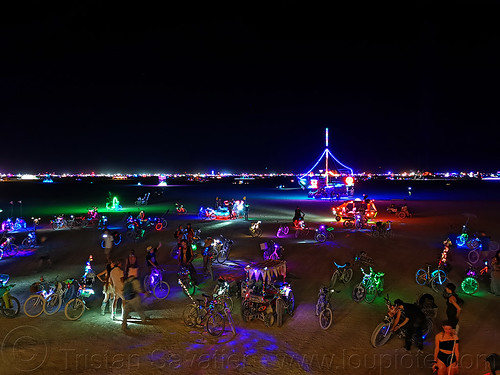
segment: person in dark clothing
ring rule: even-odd
[[[303,220],[304,215],[305,215],[303,211],[297,206],[295,210],[294,216],[293,218],[293,222],[295,226],[298,226],[298,222],[301,220]]]
[[[423,351],[423,331],[426,320],[425,315],[417,305],[408,303],[404,303],[401,299],[396,299],[394,302],[397,309],[396,317],[393,325],[392,332],[405,327],[405,344],[404,348],[409,351],[411,347],[412,341],[414,339],[418,350]],[[401,318],[402,314],[404,317],[403,321]]]
[[[443,295],[446,299],[446,307],[447,305],[446,311],[447,319],[450,324],[454,329],[458,331],[458,328],[457,328],[461,311],[462,310],[459,304],[459,296],[455,293],[456,287],[453,283],[448,283],[445,288]]]
[[[153,266],[153,268],[157,268],[160,266],[159,265],[156,258],[156,254],[158,250],[162,245],[160,241],[157,247],[147,246],[147,251],[146,260],[148,268],[150,271]]]
[[[181,242],[181,248],[179,254],[179,266],[188,268],[189,271],[191,275],[191,277],[195,285],[197,285],[196,271],[192,263],[194,259],[194,255],[191,246],[188,246],[188,243],[186,239],[182,239]]]

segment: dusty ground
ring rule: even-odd
[[[138,244],[124,243],[113,250],[113,257],[123,257],[132,246],[142,258],[145,247],[160,240],[164,243],[158,258],[171,272],[169,280],[172,289],[168,300],[158,302],[151,297],[144,302],[152,319],[148,324],[132,323],[128,335],[121,331],[119,322],[111,322],[109,314],[101,317],[99,310],[102,295],[99,290],[89,304],[90,308],[79,321],[67,321],[62,310],[53,316],[42,316],[32,319],[22,314],[13,320],[0,317],[0,337],[2,341],[0,374],[18,374],[32,372],[38,374],[154,374],[158,373],[189,374],[243,373],[247,374],[302,373],[369,374],[429,374],[434,346],[432,337],[425,342],[425,356],[417,356],[415,347],[409,355],[401,352],[402,340],[393,337],[383,348],[372,348],[369,341],[373,328],[383,319],[386,309],[381,296],[372,304],[352,302],[351,287],[361,279],[360,271],[355,269],[353,280],[334,297],[334,323],[327,332],[320,329],[314,310],[318,288],[331,277],[333,258],[339,262],[352,261],[354,254],[363,249],[376,260],[377,270],[385,271],[385,290],[391,297],[413,302],[420,293],[433,291],[414,282],[415,271],[426,263],[435,261],[442,249],[441,243],[449,233],[457,230],[465,220],[464,212],[475,214],[470,226],[483,231],[498,241],[500,237],[498,222],[499,203],[481,202],[409,202],[415,217],[402,220],[386,216],[385,209],[390,202],[377,202],[380,213],[379,219],[390,218],[396,235],[394,239],[377,239],[362,231],[347,231],[335,223],[335,241],[323,244],[291,237],[277,241],[285,247],[289,281],[293,285],[297,306],[295,315],[287,318],[283,327],[266,328],[262,321],[242,322],[238,302],[234,314],[237,326],[236,337],[228,329],[221,338],[213,338],[201,329],[188,329],[181,320],[182,310],[189,302],[175,282],[175,261],[168,256],[173,243],[172,232],[177,225],[191,222],[195,228],[201,228],[204,236],[222,234],[235,241],[231,257],[236,263],[245,266],[247,262],[261,260],[260,242],[275,236],[277,220],[289,222],[296,202],[254,200],[250,217],[263,221],[264,234],[262,239],[251,238],[248,234],[249,223],[244,221],[202,223],[190,216],[170,216],[167,231],[149,234],[146,240]],[[22,303],[29,296],[28,287],[43,274],[46,279],[82,276],[85,262],[91,252],[95,256],[94,269],[98,272],[104,268],[104,255],[98,244],[99,232],[91,229],[79,230],[47,231],[53,250],[53,268],[36,272],[36,254],[2,261],[0,272],[9,274],[16,285],[12,292]],[[497,328],[500,299],[488,293],[488,283],[484,283],[474,296],[460,294],[465,301],[460,334],[461,374],[484,374],[484,356],[494,351],[500,352],[500,335]],[[300,205],[309,224],[314,227],[321,221],[332,220],[329,202],[311,201]],[[453,247],[450,278],[459,285],[464,275],[466,251]],[[218,274],[241,275],[240,267],[215,267]],[[445,304],[442,296],[434,295],[439,308],[437,322],[445,318]],[[200,288],[204,291],[211,291],[214,283],[205,279]],[[194,262],[197,269],[201,270],[201,257]],[[145,265],[141,258],[142,272]]]

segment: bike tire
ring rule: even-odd
[[[327,307],[321,311],[319,317],[319,322],[320,326],[323,330],[327,330],[331,325],[333,321],[333,312],[329,306],[325,306]]]
[[[315,310],[315,315],[318,316],[322,310],[322,306],[325,304],[324,299],[326,298],[322,297],[318,297],[318,299],[316,303]]]
[[[43,313],[44,309],[45,299],[40,295],[38,294],[34,294],[28,297],[28,298],[23,305],[23,310],[25,314],[26,315],[31,318],[34,318],[39,316]]]
[[[335,218],[337,222],[340,222],[342,220],[341,216],[337,215]]]
[[[157,222],[159,223],[156,223],[155,228],[156,231],[161,231],[163,227],[163,224],[161,222]]]
[[[385,345],[389,340],[392,336],[393,332],[391,330],[391,323],[382,322],[375,328],[371,336],[371,340],[370,341],[372,346],[375,347],[379,347]]]
[[[276,321],[277,327],[281,327],[283,325],[284,307],[284,301],[280,298],[278,298],[276,302]]]
[[[189,304],[191,305],[186,306],[184,310],[183,311],[183,321],[185,325],[189,327],[193,327],[197,325],[198,319],[198,313],[199,307],[193,304]]]
[[[224,305],[232,312],[234,307],[234,303],[231,297],[229,296],[224,296],[223,299]]]
[[[270,313],[269,313],[265,315],[264,319],[264,323],[266,327],[270,327],[274,325],[275,321],[275,317],[274,314]]]
[[[151,275],[149,274],[145,276],[143,280],[143,287],[145,292],[150,292],[152,291],[151,284]]]
[[[261,237],[263,233],[263,232],[261,228],[257,228],[254,232],[255,233],[254,237]]]
[[[228,253],[227,250],[223,249],[217,253],[217,259],[216,259],[218,263],[222,264],[226,261],[228,257]]]
[[[61,295],[57,293],[53,293],[47,298],[45,303],[43,307],[43,310],[46,315],[52,315],[59,311],[59,310],[62,305],[62,300]]]
[[[0,261],[3,257],[4,253],[3,248],[0,248]]]
[[[103,248],[104,250],[105,246],[105,242],[103,239],[101,242],[101,248]]]
[[[224,331],[225,327],[225,320],[223,316],[219,313],[217,312],[212,312],[208,318],[206,324],[207,332],[211,335],[216,337],[221,336]]]
[[[290,228],[288,226],[284,226],[283,229],[283,231],[284,235],[288,235],[289,233]]]
[[[332,275],[330,282],[330,289],[334,289],[335,286],[338,278],[338,273],[340,273],[336,270]]]
[[[415,278],[417,284],[422,286],[426,285],[428,274],[427,276],[427,271],[422,268],[418,270],[417,270]]]
[[[480,255],[479,257],[479,252],[475,250],[470,250],[467,256],[468,259],[470,263],[475,264],[479,261]]]
[[[32,246],[32,242],[31,238],[27,237],[28,238],[23,239],[22,244],[21,244],[23,248],[31,248]]]
[[[165,281],[160,281],[154,286],[153,290],[153,294],[157,299],[162,300],[166,299],[168,297],[170,292],[170,288],[169,284]]]
[[[431,283],[431,289],[432,287],[433,291],[439,294],[443,294],[441,293],[443,292],[445,287],[444,282],[437,277],[433,277],[431,280],[430,285]]]
[[[376,298],[378,293],[377,289],[375,285],[373,285],[366,288],[366,293],[364,299],[364,301],[368,303],[372,303]]]
[[[236,334],[236,330],[234,322],[231,311],[227,309],[224,311],[226,316],[231,330],[234,336]]]
[[[291,291],[287,294],[289,295],[285,297],[287,304],[286,308],[289,315],[292,317],[295,311],[295,299],[293,291],[289,290]]]
[[[463,246],[465,245],[468,238],[468,236],[463,234],[461,235],[459,235],[456,239],[456,245],[459,246]]]
[[[324,233],[320,233],[319,232],[315,233],[315,240],[318,242],[323,243],[325,242],[327,238],[325,234]]]
[[[344,273],[343,276],[343,280],[344,284],[345,284],[349,283],[352,278],[353,274],[353,270],[352,268],[348,268]]]
[[[122,241],[122,236],[123,235],[119,234],[114,238],[113,244],[116,246],[119,245]]]
[[[19,315],[20,309],[20,303],[18,299],[16,297],[10,296],[10,300],[11,306],[10,308],[6,308],[5,303],[2,303],[2,312],[6,318],[14,318]]]
[[[359,303],[360,302],[365,298],[366,292],[366,288],[360,283],[355,286],[352,293],[352,297],[354,301]]]
[[[284,237],[285,235],[282,229],[280,227],[277,231],[276,236],[278,238]]]
[[[445,272],[444,271],[440,269],[437,269],[431,273],[432,278],[436,278],[436,282],[441,285],[445,285],[444,284],[447,279],[447,276]]]
[[[496,241],[490,241],[488,244],[488,250],[494,252],[498,251],[500,247],[499,243]]]
[[[479,284],[477,280],[473,277],[467,277],[461,282],[461,287],[464,293],[471,295],[475,293],[479,287]]]
[[[79,319],[83,314],[85,309],[85,305],[83,301],[79,298],[73,298],[67,302],[65,306],[64,313],[67,319],[73,321]]]
[[[397,215],[398,218],[403,219],[407,216],[406,215],[405,213],[400,211]]]

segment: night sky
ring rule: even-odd
[[[324,130],[330,128],[330,150],[344,163],[356,170],[377,172],[411,170],[469,170],[500,171],[499,143],[500,29],[498,8],[489,2],[453,2],[438,8],[430,2],[416,2],[406,8],[380,9],[325,7],[320,2],[278,1],[271,8],[267,3],[237,2],[227,6],[186,2],[186,8],[123,3],[104,6],[102,1],[68,1],[64,5],[35,0],[18,9],[4,9],[0,14],[1,45],[0,74],[2,149],[0,156],[0,172],[208,172],[212,170],[232,172],[307,172],[324,149]]]

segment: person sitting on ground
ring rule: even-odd
[[[442,332],[438,333],[435,337],[434,361],[433,368],[435,372],[437,369],[437,375],[458,374],[459,350],[459,339],[452,326],[451,322],[445,320],[442,324]]]

